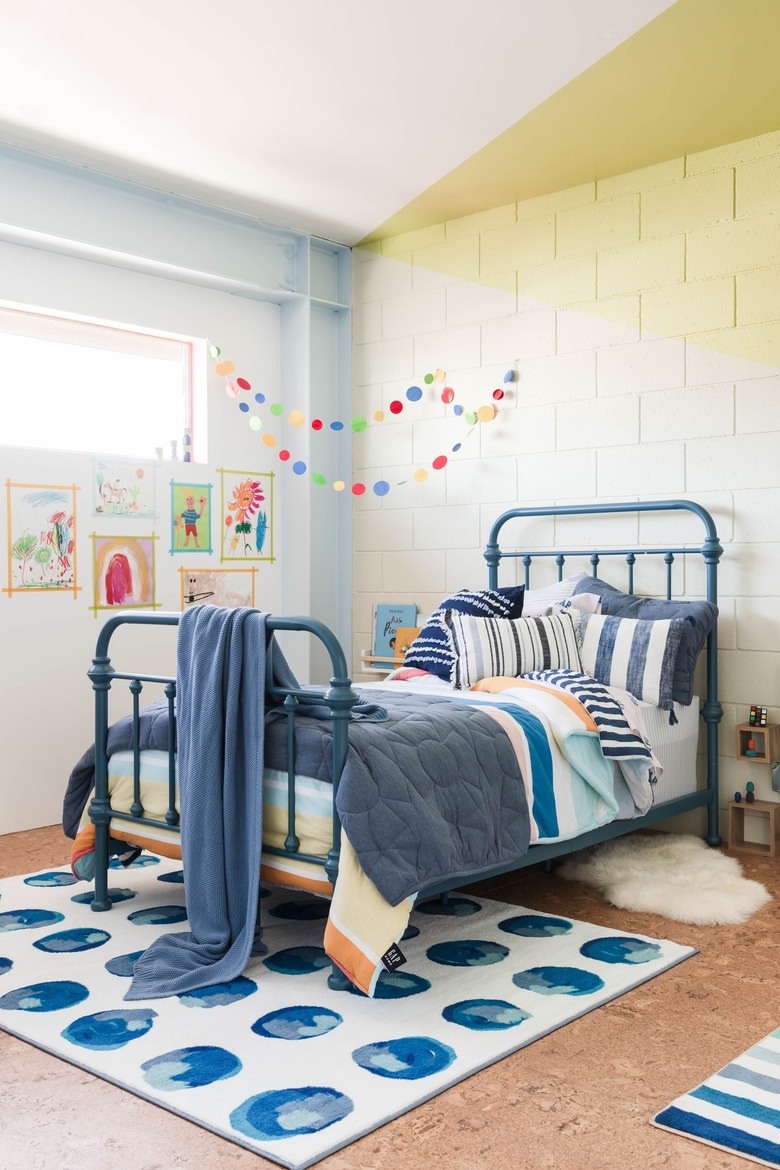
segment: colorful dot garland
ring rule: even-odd
[[[488,423],[496,417],[497,409],[492,402],[482,405],[475,411],[468,411],[455,401],[455,391],[445,384],[440,393],[440,399],[445,406],[451,406],[455,417],[462,417],[470,429],[466,437],[470,436],[477,424]],[[245,377],[235,377],[235,364],[228,360],[221,360],[221,349],[215,345],[209,345],[209,352],[215,363],[214,370],[217,375],[225,378],[225,393],[234,400],[253,391],[251,384]],[[293,460],[291,451],[281,447],[277,452],[280,462],[290,466],[294,474],[301,476],[310,471],[312,482],[318,486],[327,486],[327,478],[319,472],[311,471],[304,460]],[[347,425],[341,420],[326,421],[315,417],[309,424],[313,432],[321,432],[326,428],[335,433],[347,431]],[[287,413],[287,424],[298,430],[306,425],[306,417],[302,411],[295,409]],[[357,415],[349,419],[348,428],[355,434],[365,431],[369,424],[365,417]],[[392,485],[385,479],[378,479],[371,485],[373,493],[379,497],[387,496]],[[423,389],[413,384],[406,391],[405,396],[408,402],[413,404],[423,400]],[[423,380],[427,386],[445,382],[446,375],[440,368],[433,373],[427,373]],[[449,462],[449,454],[440,454],[433,459],[430,466],[436,471],[443,470]],[[278,446],[278,439],[268,431],[262,431],[261,440],[267,448],[274,449]],[[395,398],[389,405],[390,416],[397,417],[404,411],[404,401]],[[283,405],[277,401],[267,405],[271,417],[279,418],[285,413]],[[428,468],[420,467],[413,472],[413,480],[418,483],[425,483],[429,477]],[[365,483],[357,481],[350,485],[351,494],[357,497],[364,495],[368,489]],[[260,415],[254,414],[248,418],[249,428],[256,432],[262,430],[263,424]],[[373,413],[373,423],[380,424],[388,420],[382,409]],[[330,485],[335,492],[343,492],[348,486],[343,480],[336,480]],[[266,405],[266,395],[256,391],[252,397],[257,406]],[[504,388],[497,388],[491,393],[494,402],[500,402],[505,396]],[[247,400],[238,401],[239,410],[244,414],[249,414],[251,407]],[[517,370],[511,369],[504,376],[504,384],[517,379]],[[450,454],[458,453],[463,444],[459,441],[452,446]],[[400,480],[396,486],[401,486],[407,480]]]

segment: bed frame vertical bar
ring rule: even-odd
[[[108,793],[108,774],[106,749],[108,734],[108,692],[111,686],[113,671],[108,654],[97,653],[88,672],[95,694],[95,791],[88,811],[95,830],[95,887],[91,909],[97,912],[111,910],[111,904],[108,893],[109,831],[111,811]],[[102,648],[99,641],[98,651]]]

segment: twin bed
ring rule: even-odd
[[[242,915],[255,919],[258,881],[280,884],[331,898],[323,945],[333,963],[330,986],[376,994],[381,973],[404,961],[400,945],[414,900],[447,893],[465,883],[536,864],[699,808],[707,810],[707,843],[718,845],[717,567],[722,552],[711,515],[690,500],[511,509],[496,520],[487,543],[488,587],[445,597],[403,663],[386,681],[353,688],[342,649],[330,629],[312,618],[286,618],[207,606],[177,614],[121,613],[101,630],[90,675],[95,693],[95,744],[72,769],[62,823],[73,842],[73,872],[96,883],[93,910],[110,910],[109,864],[112,854],[129,863],[141,849],[184,860],[190,921],[217,884],[230,899],[236,852],[241,852]],[[115,668],[108,653],[113,632],[126,625],[179,625],[177,679]],[[332,677],[326,690],[301,687],[293,680],[275,639],[282,630],[320,638],[330,658]],[[654,515],[693,514],[705,528],[702,544],[647,546],[639,537]],[[533,550],[522,547],[523,525],[543,516],[583,525],[583,539],[572,549]],[[617,513],[633,518],[634,546],[599,549],[587,540],[587,520]],[[133,712],[116,722],[109,719],[109,691],[119,680],[129,682]],[[646,562],[661,566],[665,597],[645,596],[634,587]],[[703,601],[675,600],[699,573],[703,565]],[[552,558],[558,579],[533,589],[537,582]],[[164,692],[155,704],[140,703],[146,685]],[[522,581],[499,587],[502,564]],[[705,725],[702,781],[698,781],[701,720]],[[214,983],[218,967],[199,978]],[[258,927],[254,953],[263,948]]]

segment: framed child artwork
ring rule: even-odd
[[[155,488],[156,466],[153,462],[136,461],[111,457],[96,457],[93,461],[93,514],[99,516],[115,516],[132,519],[155,517]]]
[[[36,592],[72,592],[75,599],[80,588],[77,584],[76,561],[76,485],[67,486],[17,483],[6,482],[7,504],[7,536],[8,594]]]
[[[253,566],[236,568],[180,568],[180,607],[182,611],[194,605],[208,604],[228,608],[255,607],[255,580],[258,569]]]
[[[273,542],[273,495],[274,473],[262,473],[220,469],[221,483],[221,526],[222,530],[220,554],[220,561],[274,561]]]
[[[156,600],[155,551],[155,542],[158,538],[154,533],[135,537],[124,535],[100,535],[92,533],[94,598],[92,609],[96,617],[99,610],[124,608],[139,609],[147,608],[156,609],[162,604]]]
[[[171,481],[171,537],[170,554],[212,553],[211,536],[211,484],[184,483]]]

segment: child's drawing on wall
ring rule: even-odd
[[[228,608],[255,607],[255,576],[259,570],[253,567],[237,569],[180,569],[181,589],[181,610],[196,605],[208,604]]]
[[[93,460],[93,511],[95,515],[123,516],[129,518],[146,518],[155,516],[155,464],[104,457]]]
[[[92,608],[97,617],[97,610],[117,608],[158,608],[160,603],[155,600],[155,567],[154,542],[157,538],[154,534],[136,538],[124,536],[99,536],[92,533],[93,551],[94,602]]]
[[[8,585],[5,591],[10,595],[15,592],[72,590],[75,598],[78,589],[76,577],[76,486],[17,484],[7,481],[8,551]]]
[[[220,560],[254,560],[273,561],[273,473],[258,473],[221,470],[221,491],[222,513],[224,519]]]
[[[170,553],[195,552],[211,553],[211,484],[185,484],[171,481],[171,542]]]

